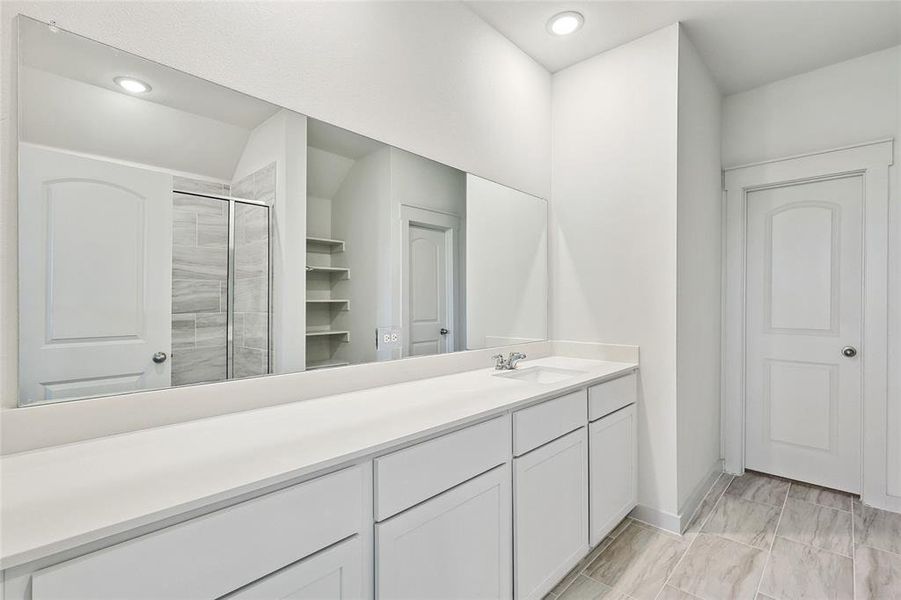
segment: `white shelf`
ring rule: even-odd
[[[308,338],[313,337],[343,336],[344,337],[349,338],[349,331],[345,330],[310,330],[305,333]]]
[[[343,279],[349,279],[349,269],[342,267],[314,266],[307,266],[306,269],[307,274],[312,274],[316,273],[332,275],[336,275]]]
[[[306,370],[316,370],[332,368],[346,366],[350,364],[349,362],[337,361],[315,361],[307,363]]]
[[[325,238],[307,237],[307,252],[331,253],[342,252],[345,250],[345,242],[342,240],[338,240]]]
[[[349,310],[349,299],[309,299],[305,301],[307,305],[319,305],[333,307],[346,311]]]

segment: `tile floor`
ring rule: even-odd
[[[901,515],[863,506],[855,496],[766,475],[749,472],[738,478],[723,473],[707,493],[685,534],[679,536],[627,518],[554,588],[545,600],[633,599],[638,600],[760,600],[901,599]]]

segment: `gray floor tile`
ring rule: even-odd
[[[594,548],[590,551],[588,555],[581,560],[577,564],[550,592],[557,595],[562,594],[565,590],[590,563],[596,559],[607,547],[614,540],[610,536],[603,540]]]
[[[759,591],[780,600],[820,600],[843,599],[851,600],[853,596],[853,571],[851,559],[832,553],[782,538],[777,536]]]
[[[699,507],[685,531],[684,535],[690,537],[698,533],[713,510],[717,502],[731,482],[733,478],[732,474],[723,473],[715,482],[702,501]]]
[[[738,496],[725,494],[720,500],[710,517],[704,526],[701,532],[715,534],[745,544],[766,550],[771,546],[775,532],[780,512],[779,508],[769,505],[742,499]]]
[[[670,585],[666,585],[658,596],[656,600],[697,600],[697,597],[693,595],[678,589]]]
[[[688,546],[687,541],[677,539],[643,527],[630,524],[585,571],[586,575],[611,587],[618,593],[624,593],[638,600],[653,600]]]
[[[797,482],[792,482],[789,492],[789,497],[841,510],[850,511],[852,497],[849,493],[829,489],[809,484]]]
[[[694,542],[672,575],[668,584],[706,600],[739,599],[754,600],[767,558],[767,552],[716,536],[701,533]]]
[[[850,557],[852,550],[851,513],[814,504],[788,497],[776,535],[798,542],[810,545]]]
[[[602,598],[611,600],[625,598],[620,594],[615,593],[610,587],[603,584],[584,575],[579,575],[575,580],[558,598],[561,600],[593,600]]]
[[[776,600],[771,597],[761,593],[757,593],[756,600]]]
[[[679,540],[683,540],[684,538],[682,535],[671,531],[660,528],[645,522],[633,519],[632,522],[633,525],[647,529],[670,537]]]
[[[734,478],[724,494],[739,496],[743,499],[776,506],[781,508],[788,492],[791,483],[786,480],[747,471],[744,475]]]
[[[633,521],[627,517],[620,522],[609,535],[609,537],[615,538],[626,529],[626,527]]]
[[[856,600],[896,599],[901,598],[901,556],[866,546],[861,546],[856,551],[855,560],[855,588]]]
[[[859,501],[855,499],[854,504],[854,532],[855,542],[859,545],[865,545],[897,554],[901,554],[901,514],[886,511],[866,506]]]

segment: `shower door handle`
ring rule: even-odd
[[[160,364],[166,361],[168,357],[167,353],[161,351],[153,354],[152,359],[154,363]]]

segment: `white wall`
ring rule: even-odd
[[[467,348],[476,349],[529,341],[539,341],[547,338],[548,290],[548,259],[547,246],[548,210],[547,201],[472,175],[466,176],[467,245]]]
[[[383,314],[390,309],[392,301],[390,271],[391,178],[390,165],[392,148],[384,148],[355,160],[332,200],[332,230],[336,238],[346,241],[346,251],[337,257],[350,270],[349,280],[336,282],[333,288],[335,297],[350,299],[350,311],[337,314],[335,328],[350,330],[350,343],[341,345],[337,357],[354,364],[376,361],[375,333]]]
[[[677,192],[677,315],[676,327],[678,512],[685,518],[689,518],[707,485],[710,471],[720,465],[720,390],[722,198],[720,144],[721,140],[721,97],[716,85],[693,44],[680,28],[679,46]]]
[[[639,503],[674,517],[678,507],[676,482],[676,236],[678,26],[674,25],[556,73],[553,77],[551,233],[552,339],[640,345],[641,353],[639,408]]]
[[[252,131],[235,171],[232,181],[237,181],[272,163],[276,162],[276,200],[270,216],[273,222],[272,232],[273,270],[273,317],[278,326],[272,330],[273,372],[282,373],[301,371],[305,368],[305,339],[303,334],[306,329],[305,295],[306,237],[306,185],[307,169],[306,116],[282,109]]]
[[[44,21],[55,20],[61,27],[334,124],[439,161],[546,197],[549,190],[549,105],[550,77],[546,71],[462,4],[447,2],[234,2],[217,4],[213,13],[208,2],[112,2],[99,4],[78,2],[35,2],[3,2],[3,32],[9,33],[9,21],[17,11]]]
[[[216,4],[214,22],[208,2],[32,2],[5,2],[0,5],[0,74],[0,150],[3,190],[0,219],[0,396],[15,398],[17,362],[16,253],[16,159],[9,142],[16,139],[15,71],[16,51],[10,24],[17,13],[56,23],[69,30],[431,158],[546,197],[549,192],[550,74],[460,3],[237,2]]]
[[[724,98],[722,155],[727,167],[751,162],[825,150],[861,142],[895,137],[894,166],[890,167],[889,314],[889,412],[887,416],[890,495],[901,496],[901,371],[898,367],[901,362],[901,175],[901,56],[901,45]]]
[[[391,217],[390,228],[391,252],[389,266],[392,285],[391,301],[383,305],[379,316],[380,326],[393,326],[400,327],[404,326],[403,277],[404,236],[401,227],[403,206],[415,207],[447,214],[458,217],[461,228],[455,262],[457,266],[457,277],[455,293],[454,327],[457,332],[465,331],[465,313],[463,300],[466,296],[466,242],[467,234],[466,211],[467,202],[466,181],[467,175],[461,171],[394,147],[391,152]],[[406,353],[406,349],[380,353],[382,358],[399,358]],[[465,350],[465,336],[454,334],[455,350]]]

